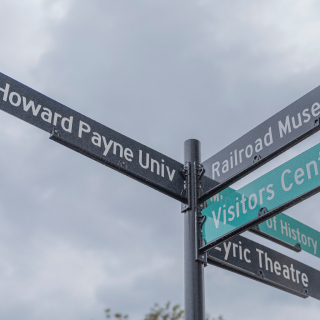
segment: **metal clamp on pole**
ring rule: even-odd
[[[194,170],[197,177],[198,186],[201,187],[201,181],[200,181],[205,172],[205,170],[202,164],[199,163],[195,161],[194,164]]]
[[[197,162],[194,162],[194,169],[195,177],[197,185],[197,199],[199,199],[203,193],[201,179],[204,175],[205,171],[205,169],[203,165]],[[207,207],[207,204],[205,200],[204,202],[199,204],[199,206],[201,210]],[[199,203],[199,201],[196,202]]]
[[[207,262],[208,256],[208,252],[202,253],[204,254],[199,254],[199,251],[197,251],[197,255],[196,260],[197,261],[201,262],[204,266],[205,268],[208,264],[208,260]],[[201,246],[205,245],[205,243],[204,239],[201,239]]]
[[[203,239],[202,236],[202,226],[205,221],[206,217],[202,215],[202,211],[205,206],[206,206],[206,202],[199,204],[198,200],[200,196],[201,190],[201,179],[203,176],[205,172],[203,165],[196,161],[193,163],[194,171],[194,176],[195,186],[194,184],[195,190],[196,188],[195,193],[197,197],[196,201],[197,205],[195,211],[196,226],[195,231],[195,238],[197,239],[196,248],[195,253],[196,251],[196,255],[195,257],[196,261],[201,262],[204,266],[205,268],[207,265],[207,253],[201,254],[199,254],[199,248],[203,246],[205,244]]]
[[[197,212],[197,227],[199,235],[200,240],[199,244],[201,245],[197,248],[196,253],[196,260],[201,262],[202,264],[203,262],[204,267],[206,267],[208,263],[207,262],[208,253],[206,252],[202,254],[199,253],[199,248],[205,245],[205,240],[204,242],[203,236],[202,227],[207,217],[204,215],[202,215],[202,210],[207,207],[207,206],[206,202],[199,204]]]
[[[191,166],[190,162],[186,162],[182,169],[180,171],[184,178],[185,179],[184,183],[184,187],[183,194],[184,192],[188,200],[188,202],[187,204],[181,203],[181,212],[183,213],[191,209],[191,180],[190,176],[191,172]]]

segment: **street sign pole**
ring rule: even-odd
[[[200,141],[193,139],[185,141],[184,147],[185,168],[186,184],[189,203],[187,209],[184,214],[184,267],[185,317],[186,320],[205,320],[204,280],[204,266],[202,262],[197,259],[199,245],[201,240],[200,233],[200,225],[198,222],[200,212],[198,209],[198,189],[199,185],[198,164],[200,164]]]
[[[194,139],[186,140],[184,146],[184,165],[75,111],[0,73],[0,109],[29,123],[51,134],[50,139],[57,142],[118,171],[182,202],[182,211],[184,215],[184,268],[185,320],[205,320],[204,267],[209,263],[305,298],[311,296],[320,300],[320,271],[314,269],[237,234],[249,230],[296,251],[304,250],[319,257],[317,242],[320,236],[318,232],[281,213],[291,207],[320,191],[320,143],[237,191],[227,187],[231,184],[320,129],[320,86],[275,115],[202,164],[200,142]],[[210,196],[214,196],[214,202],[205,208],[205,202]],[[261,223],[280,213],[279,218],[275,218],[265,224]],[[297,125],[294,116],[299,119]]]

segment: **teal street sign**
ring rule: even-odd
[[[307,252],[320,258],[320,250],[318,245],[318,241],[320,241],[320,233],[314,229],[284,214],[283,212],[272,218],[260,224],[259,225],[259,230],[271,236],[281,240],[293,246],[299,244],[302,250]],[[229,196],[232,193],[237,191],[228,187],[223,191],[207,200],[207,205],[209,206]]]
[[[264,207],[269,211],[278,207],[298,197],[303,200],[301,196],[313,189],[320,186],[319,164],[320,160],[320,143],[276,168],[245,186],[235,192],[225,191],[224,197],[217,202],[214,202],[201,212],[207,217],[202,228],[204,241],[208,243],[228,233],[258,217],[259,209]],[[312,250],[312,235],[306,235],[303,230],[304,237],[302,242],[302,235],[299,236],[302,244]],[[290,223],[291,240],[296,241],[295,236],[299,242],[296,224],[293,225],[294,234],[292,233],[291,222],[287,223],[287,231],[290,239],[289,230],[289,223]],[[285,225],[285,221],[277,218],[281,233],[281,222]],[[286,237],[283,233],[281,237]],[[282,229],[285,233],[285,227]],[[300,234],[303,231],[299,229]]]
[[[284,214],[280,212],[280,214],[276,216],[259,225],[259,230],[268,234],[286,242],[292,245],[300,244],[302,250],[303,250],[320,258],[320,254],[318,246],[318,240],[320,240],[320,233],[317,231]]]

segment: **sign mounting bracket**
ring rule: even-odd
[[[190,162],[186,162],[183,167],[180,170],[181,173],[184,178],[184,188],[182,192],[182,194],[186,196],[187,200],[187,203],[181,203],[181,212],[184,213],[189,210],[191,209],[191,166]]]

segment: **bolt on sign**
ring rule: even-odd
[[[320,177],[319,173],[320,157],[320,143],[269,172],[233,193],[219,202],[214,203],[202,211],[206,218],[203,227],[203,239],[208,243],[230,232],[252,220],[258,216],[259,209],[265,208],[269,211],[278,207],[285,203],[295,202],[293,204],[303,200],[308,196],[308,192],[314,193],[320,191]]]

